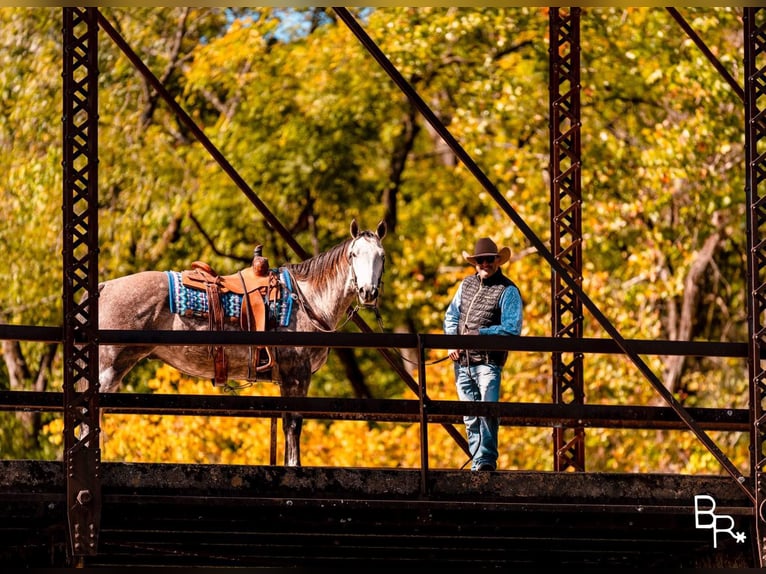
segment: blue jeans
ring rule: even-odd
[[[477,364],[466,367],[455,362],[455,376],[458,398],[463,401],[474,401],[495,402],[499,400],[500,383],[502,367],[493,363]],[[498,437],[499,419],[495,417],[487,417],[465,416],[464,420],[469,450],[472,456],[472,470],[476,470],[483,464],[490,464],[493,469],[497,467],[498,449]]]

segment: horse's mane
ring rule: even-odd
[[[341,263],[346,262],[346,254],[349,245],[355,238],[349,238],[341,243],[318,255],[298,263],[291,263],[285,265],[292,273],[297,280],[312,280],[316,281],[326,277]],[[374,232],[367,230],[359,233],[356,237],[377,237]]]
[[[348,239],[343,242],[318,255],[298,263],[290,263],[285,265],[292,273],[295,278],[299,280],[304,280],[315,279],[326,276],[327,272],[335,268],[339,262],[344,260],[348,246],[353,239]]]

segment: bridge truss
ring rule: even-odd
[[[720,494],[734,513],[746,516],[751,527],[752,563],[763,568],[766,558],[766,495],[763,408],[766,378],[760,358],[766,349],[766,243],[763,230],[766,225],[766,142],[766,8],[744,8],[745,88],[730,80],[745,106],[747,224],[750,338],[748,344],[728,346],[731,355],[747,356],[750,382],[749,412],[688,410],[676,401],[639,356],[647,352],[668,353],[668,344],[625,340],[582,290],[582,217],[580,120],[580,8],[550,8],[550,140],[551,246],[544,245],[345,8],[333,9],[500,207],[550,265],[553,340],[489,341],[498,348],[551,351],[553,366],[552,405],[510,411],[509,405],[449,405],[427,399],[422,371],[416,383],[385,348],[414,348],[423,356],[426,348],[470,347],[474,341],[442,336],[377,336],[356,316],[354,321],[369,338],[364,345],[379,348],[420,399],[395,405],[380,401],[346,402],[346,413],[366,413],[373,419],[421,421],[425,443],[427,422],[440,421],[449,427],[464,414],[498,414],[537,423],[549,421],[554,429],[554,471],[575,471],[555,475],[555,481],[591,480],[585,470],[585,421],[602,425],[648,424],[663,428],[687,428],[703,443],[729,474],[726,486],[715,480],[708,487]],[[130,480],[120,481],[129,471],[110,465],[107,474],[100,460],[98,416],[104,405],[128,412],[143,406],[128,406],[121,397],[99,396],[96,358],[99,344],[132,341],[129,333],[99,333],[97,297],[98,243],[98,76],[97,61],[99,28],[109,35],[269,222],[300,257],[306,254],[138,57],[97,8],[63,8],[64,329],[60,337],[32,334],[63,342],[66,360],[61,404],[65,425],[63,477],[43,464],[45,478],[47,491],[64,481],[68,564],[118,564],[119,559],[106,560],[101,542],[104,483],[126,500]],[[667,403],[668,408],[611,410],[584,404],[582,361],[585,352],[616,352],[626,354]],[[469,503],[450,490],[429,467],[426,453],[420,470],[402,479],[416,485],[389,505],[416,509],[416,514],[435,510],[415,503],[415,499],[465,511]],[[747,430],[751,438],[751,472],[745,477],[705,433],[716,428]],[[343,416],[328,404],[315,400],[262,399],[256,405],[268,416],[295,409],[318,416]],[[146,398],[155,412],[236,412],[241,403],[207,399],[190,403],[180,396],[175,404],[161,406]],[[495,500],[483,489],[484,506],[510,514],[526,504],[545,506],[550,500],[510,502],[510,492]],[[612,338],[609,342],[583,340],[583,308],[589,311]],[[675,9],[667,9],[725,77],[726,72]],[[655,504],[637,492],[633,500],[640,505],[689,509],[670,495]],[[670,352],[713,355],[722,350],[680,342]],[[282,468],[286,482],[291,484],[318,472]],[[8,468],[4,486],[19,488],[22,472]],[[24,404],[24,408],[54,409],[49,397],[34,396],[35,405]],[[337,333],[337,346],[360,346],[358,337],[345,339]],[[282,340],[282,344],[311,344],[311,336]],[[220,343],[245,344],[254,340],[244,336],[241,340],[227,335]],[[369,508],[382,503],[366,494],[360,507]],[[4,396],[5,408],[23,406],[15,397]],[[564,490],[571,494],[571,525],[578,505],[573,490]],[[613,505],[615,513],[622,498],[605,496],[600,497]],[[598,491],[586,502],[598,511]],[[18,331],[4,329],[7,338],[21,338]],[[88,432],[78,437],[75,428],[86,424]],[[453,427],[452,434],[457,442],[465,441]],[[309,496],[303,491],[299,497],[310,507]],[[180,487],[166,496],[184,495]],[[323,502],[342,506],[336,497]],[[623,551],[615,564],[632,554]],[[272,343],[266,333],[258,342]],[[158,342],[177,342],[157,335]],[[210,334],[197,343],[210,344]],[[414,528],[425,526],[414,517]],[[272,505],[280,495],[271,493]],[[466,413],[475,406],[482,412]],[[612,479],[599,476],[604,485]],[[467,492],[473,486],[460,482]]]

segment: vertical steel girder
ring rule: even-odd
[[[751,470],[754,482],[755,498],[755,535],[757,546],[757,558],[762,567],[766,561],[766,525],[764,505],[766,501],[766,463],[763,404],[766,399],[766,371],[764,361],[759,359],[766,350],[766,241],[766,135],[766,8],[744,8],[745,80],[745,187],[749,211],[747,223],[749,296],[748,301],[749,339],[748,367],[750,380],[751,446]]]
[[[551,8],[549,15],[550,45],[549,49],[550,137],[551,249],[554,256],[580,287],[582,283],[582,230],[580,80],[580,9],[575,7],[565,14],[558,8]],[[553,270],[551,283],[552,309],[552,331],[554,337],[582,338],[583,332],[583,306],[579,295]],[[558,404],[584,404],[583,375],[583,353],[552,353],[552,400]],[[554,469],[558,471],[570,470],[585,471],[584,427],[575,427],[557,427],[553,429]]]
[[[64,382],[64,459],[67,491],[66,496],[71,554],[74,561],[81,561],[85,555],[96,555],[101,511],[98,381],[98,292],[97,168],[98,164],[97,113],[97,24],[95,8],[63,8],[63,15],[63,236]]]

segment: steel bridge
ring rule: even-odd
[[[581,289],[580,8],[550,8],[551,246],[544,245],[345,8],[333,10],[552,268],[552,338],[482,338],[482,348],[548,352],[553,359],[553,404],[475,404],[431,400],[425,391],[425,350],[470,347],[476,343],[469,337],[375,333],[356,315],[353,320],[364,334],[188,333],[99,331],[97,305],[77,302],[97,292],[98,31],[108,35],[299,257],[306,254],[97,8],[63,8],[64,325],[60,327],[0,326],[0,339],[61,342],[66,358],[63,393],[0,392],[0,409],[64,413],[64,461],[0,461],[0,558],[6,567],[87,566],[217,566],[262,567],[469,565],[488,568],[548,565],[649,567],[764,566],[766,547],[763,408],[766,299],[766,245],[761,234],[766,222],[763,197],[766,174],[766,8],[744,8],[745,87],[738,85],[676,9],[667,9],[742,100],[745,112],[749,342],[727,344],[625,339]],[[278,417],[286,411],[301,411],[306,417],[414,422],[421,426],[421,466],[414,469],[386,469],[258,466],[101,463],[97,439],[100,411]],[[305,345],[378,348],[418,398],[403,400],[206,396],[99,395],[96,357],[100,343]],[[470,472],[429,468],[428,425],[441,424],[453,429],[465,414],[499,415],[505,424],[553,427],[554,468],[549,472]],[[691,431],[727,471],[723,476],[585,473],[584,435],[586,427],[683,429]],[[640,357],[646,354],[742,357],[747,360],[750,389],[748,409],[687,409],[671,395]],[[589,353],[619,353],[628,357],[667,403],[664,407],[589,405],[583,401],[582,359]],[[750,472],[740,473],[707,433],[712,430],[747,432],[752,442]],[[421,358],[418,382],[400,367],[390,349],[413,348]],[[582,322],[585,309],[604,327],[609,339],[584,339]],[[95,432],[78,438],[74,429],[85,423]]]

